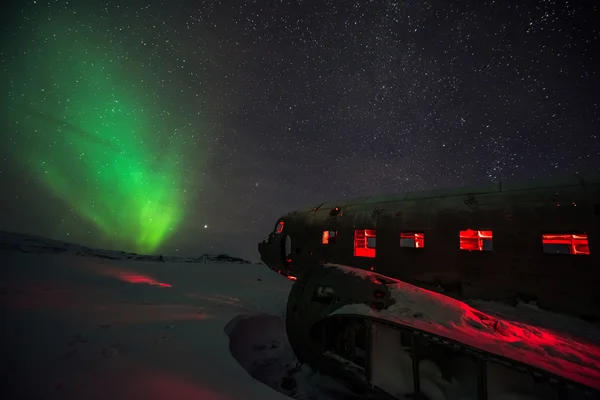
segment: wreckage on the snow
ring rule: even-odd
[[[291,212],[279,219],[268,239],[259,244],[260,257],[272,269],[296,281],[288,300],[287,323],[288,336],[298,358],[320,370],[344,377],[363,390],[374,388],[395,395],[411,392],[390,384],[374,354],[385,352],[376,345],[385,336],[395,337],[412,362],[412,392],[427,392],[419,366],[422,361],[434,359],[441,362],[440,373],[447,374],[459,368],[452,363],[464,356],[470,358],[478,376],[476,392],[479,399],[487,397],[487,374],[489,362],[528,372],[538,380],[554,383],[556,398],[575,398],[570,389],[582,389],[577,392],[600,397],[600,347],[571,338],[563,339],[576,344],[578,356],[564,350],[556,336],[526,324],[519,325],[526,332],[521,335],[514,332],[515,326],[505,320],[476,310],[468,311],[485,330],[459,330],[460,323],[444,326],[443,316],[468,300],[479,299],[512,304],[522,301],[536,302],[540,308],[590,319],[600,319],[600,179],[576,175],[564,181],[521,183],[500,183],[481,187],[409,193],[324,203]],[[432,318],[422,304],[405,303],[407,286],[428,294],[428,303],[453,306]],[[547,350],[538,354],[514,350],[520,346],[527,349],[536,345]],[[545,335],[546,341],[533,340],[539,334]],[[396,332],[397,337],[387,331],[388,327]],[[520,345],[510,347],[513,340]]]

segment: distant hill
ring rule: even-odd
[[[168,262],[197,263],[224,263],[251,264],[251,262],[237,257],[233,257],[226,254],[214,255],[206,254],[196,257],[179,257],[156,255],[144,255],[126,252],[100,249],[93,248],[76,244],[28,234],[2,231],[0,231],[0,252],[7,252],[11,251],[38,254],[64,254],[108,259],[123,260],[145,261]]]

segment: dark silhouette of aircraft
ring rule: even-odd
[[[397,340],[403,342],[413,364],[414,393],[421,392],[418,363],[424,359],[434,359],[444,366],[446,361],[471,354],[478,371],[478,399],[487,399],[486,372],[490,360],[571,386],[600,391],[600,362],[589,361],[593,369],[585,371],[556,355],[563,351],[557,348],[542,357],[532,357],[524,348],[554,348],[562,340],[549,334],[522,334],[521,329],[539,332],[540,327],[516,328],[510,321],[472,309],[466,303],[476,299],[505,303],[536,302],[539,308],[592,320],[600,320],[600,177],[575,175],[563,180],[498,183],[480,187],[405,193],[322,203],[293,211],[279,218],[268,239],[258,244],[262,261],[270,268],[296,281],[288,299],[286,322],[288,337],[298,359],[323,372],[332,374],[364,392],[378,387],[375,369],[380,368],[372,356],[380,341],[373,339],[386,325],[399,332]],[[492,342],[482,343],[482,332],[460,327],[473,325],[465,315],[473,316]],[[422,353],[422,341],[440,343],[444,349]],[[432,304],[444,311],[423,323]],[[459,313],[461,323],[435,320]],[[586,353],[600,357],[600,344],[586,349]],[[515,336],[523,347],[518,351],[507,351],[514,348]],[[532,337],[545,337],[544,343],[532,343]],[[415,297],[427,300],[425,305],[411,301]],[[457,352],[454,356],[447,352],[452,345]],[[454,365],[446,365],[445,372],[452,372]]]

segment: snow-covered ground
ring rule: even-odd
[[[134,254],[94,249],[32,236],[0,232],[0,399],[207,399],[345,399],[358,398],[338,383],[298,366],[285,336],[284,311],[291,281],[264,266],[225,256],[204,256],[191,259],[160,257],[141,257]],[[390,366],[389,372],[397,377],[401,370]]]
[[[126,255],[119,259],[107,259],[104,251],[89,251],[84,257],[73,255],[77,246],[3,233],[0,274],[1,318],[0,396],[4,399],[29,398],[52,399],[279,399],[286,397],[251,377],[230,354],[228,337],[223,328],[239,314],[270,314],[281,317],[291,282],[260,265],[232,263],[196,263],[131,261]]]
[[[244,263],[237,259],[224,256],[205,256],[194,259],[141,257],[134,254],[95,249],[28,235],[0,232],[0,399],[87,399],[223,400],[228,399],[290,399],[286,394],[299,399],[352,398],[343,387],[330,379],[316,375],[305,368],[297,371],[295,360],[286,338],[283,316],[291,281],[260,264]]]

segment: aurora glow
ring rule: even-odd
[[[168,141],[158,140],[166,135],[153,123],[152,114],[161,112],[144,103],[150,97],[143,89],[126,83],[140,78],[124,72],[125,68],[106,56],[99,48],[84,40],[82,35],[75,37],[69,30],[53,25],[40,28],[35,40],[44,42],[40,52],[26,52],[12,64],[13,73],[22,82],[12,82],[11,104],[14,108],[12,121],[19,134],[12,143],[18,160],[22,161],[44,184],[51,192],[69,204],[79,215],[92,222],[108,239],[139,252],[153,252],[175,229],[183,217],[184,201],[181,178],[184,164],[183,144],[177,135],[171,134]],[[30,71],[27,65],[37,65],[36,71]],[[53,40],[47,40],[49,30]]]

